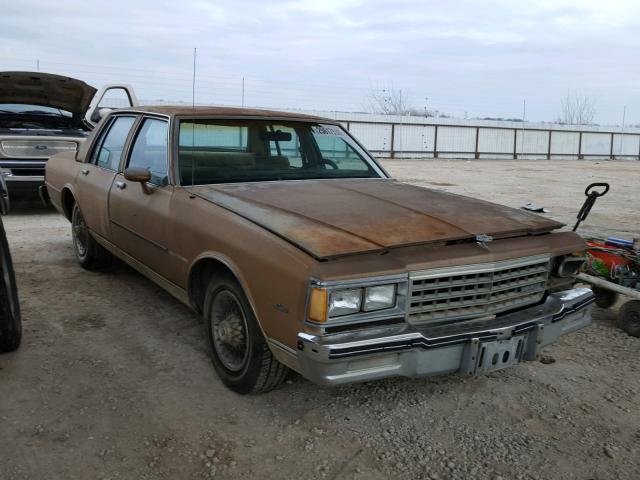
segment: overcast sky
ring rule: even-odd
[[[0,20],[0,70],[35,70],[39,58],[41,71],[77,76],[96,87],[105,82],[128,82],[134,85],[140,98],[190,101],[193,48],[197,47],[196,103],[240,104],[244,76],[246,105],[337,110],[362,110],[369,89],[390,85],[407,93],[411,106],[463,116],[521,117],[525,99],[527,120],[551,121],[557,117],[561,98],[570,89],[595,98],[597,123],[607,124],[621,123],[623,107],[627,105],[627,123],[640,123],[640,34],[640,2],[611,0],[461,1],[378,0],[214,1],[111,0],[107,2],[84,0],[26,0],[3,2]]]

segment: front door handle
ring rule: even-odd
[[[121,181],[116,181],[115,184],[116,188],[121,189],[121,190],[125,188],[127,184]]]
[[[87,169],[83,169],[85,168],[81,169],[81,170],[82,175],[86,175],[85,176],[89,174],[91,172]]]

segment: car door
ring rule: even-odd
[[[110,226],[108,214],[108,198],[111,187],[116,175],[120,168],[121,159],[136,119],[135,115],[117,115],[108,120],[89,153],[89,161],[82,166],[76,180],[76,194],[79,207],[90,230],[96,234],[110,240]]]
[[[171,202],[174,188],[170,181],[168,163],[168,121],[162,118],[144,117],[136,130],[125,166],[149,169],[151,176],[150,181],[145,185],[127,180],[121,172],[116,175],[109,197],[109,213],[114,243],[127,254],[172,282],[177,284],[180,259],[170,253],[167,242],[172,222],[170,215]]]

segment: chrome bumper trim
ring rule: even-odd
[[[527,335],[534,340],[529,343],[523,359],[534,360],[541,347],[554,342],[561,336],[584,327],[590,323],[590,311],[587,307],[594,301],[593,293],[588,288],[576,288],[567,291],[550,294],[543,303],[504,315],[475,328],[472,322],[438,327],[414,325],[405,325],[401,328],[373,329],[356,332],[318,336],[302,333],[298,334],[297,351],[299,370],[306,377],[321,384],[336,384],[381,378],[397,375],[410,376],[420,376],[459,371],[464,368],[464,360],[469,344],[506,340],[519,335]],[[367,367],[366,359],[388,357],[394,361],[383,367]],[[357,365],[362,360],[362,369]]]
[[[47,158],[43,159],[2,159],[0,156],[0,168],[44,168],[47,162]]]
[[[45,179],[43,175],[14,175],[10,173],[5,173],[4,176],[7,182],[44,182]]]

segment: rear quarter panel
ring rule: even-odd
[[[76,161],[76,152],[65,152],[53,156],[47,162],[45,169],[45,183],[52,203],[62,214],[70,214],[70,212],[64,212],[62,196],[62,192],[65,188],[69,189],[71,193],[75,193],[75,180],[82,163]]]

